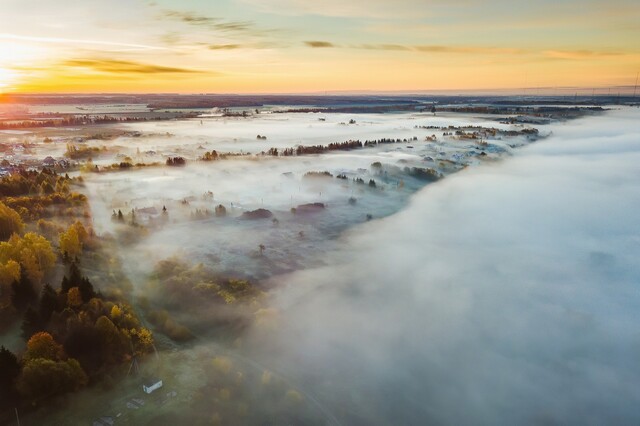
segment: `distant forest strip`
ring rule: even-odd
[[[10,130],[49,127],[61,127],[76,126],[96,124],[112,124],[134,122],[157,121],[170,120],[176,118],[175,114],[162,116],[150,116],[146,117],[141,115],[134,116],[130,115],[116,115],[112,114],[106,115],[74,115],[66,116],[57,114],[53,117],[47,118],[48,114],[44,117],[28,118],[20,120],[12,119],[7,119],[0,122],[0,130]],[[178,118],[194,118],[198,114],[192,114],[182,113]]]

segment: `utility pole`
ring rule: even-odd
[[[637,88],[638,82],[638,76],[640,75],[640,71],[638,72],[637,72],[635,84],[634,89],[634,91],[633,98],[635,102]]]

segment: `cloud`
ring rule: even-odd
[[[361,45],[354,46],[354,48],[369,50],[397,51],[411,51],[412,47],[408,46],[393,44],[363,44]]]
[[[208,45],[209,50],[233,50],[242,48],[243,46],[239,44],[211,44],[213,45]]]
[[[61,63],[61,65],[67,67],[88,68],[96,71],[109,73],[153,74],[180,73],[198,73],[199,71],[185,68],[171,67],[128,61],[108,59],[70,59]]]
[[[305,41],[304,44],[309,47],[314,48],[330,48],[339,47],[330,42],[324,41]]]
[[[523,49],[491,47],[471,46],[455,46],[433,45],[419,45],[381,44],[369,44],[349,45],[343,46],[327,41],[305,41],[304,44],[313,48],[340,48],[344,47],[354,49],[390,51],[396,51],[450,54],[448,53],[461,54],[497,54],[512,55],[525,53]]]
[[[104,46],[111,47],[121,47],[133,49],[148,50],[167,50],[166,48],[155,46],[141,44],[113,42],[99,40],[81,39],[62,38],[54,37],[38,37],[24,36],[13,34],[8,34],[0,34],[0,39],[23,41],[41,43],[61,44],[72,45],[90,45],[104,47]]]
[[[624,54],[620,52],[610,51],[611,52],[603,51],[581,50],[549,50],[542,52],[542,55],[550,59],[569,60],[599,59],[615,56],[620,56]]]
[[[215,18],[204,15],[198,14],[191,12],[171,10],[164,10],[163,13],[163,17],[171,19],[180,21],[191,25],[210,26],[220,22],[220,18]]]
[[[263,36],[275,31],[271,29],[264,29],[258,28],[254,21],[227,21],[218,17],[212,17],[207,15],[184,11],[170,10],[163,10],[161,13],[161,19],[168,19],[184,23],[193,26],[206,28],[212,31],[224,33],[233,33],[254,36]]]
[[[337,17],[366,17],[387,19],[391,17],[413,18],[417,16],[421,17],[429,14],[430,10],[429,6],[444,4],[438,0],[399,0],[392,2],[385,0],[353,1],[347,2],[339,0],[328,0],[321,2],[310,0],[242,0],[245,2],[266,12],[284,15],[303,15],[307,14]]]
[[[270,333],[258,325],[246,346],[255,358],[299,384],[346,424],[638,424],[639,383],[640,338],[637,333],[640,238],[636,218],[640,203],[640,133],[637,110],[627,109],[549,127],[555,135],[524,149],[505,161],[469,169],[422,189],[402,213],[355,229],[342,242],[342,248],[322,260],[327,266],[274,278],[271,285],[279,289],[273,303],[280,319]]]
[[[523,49],[488,47],[466,46],[454,46],[432,45],[419,45],[413,47],[414,50],[427,53],[451,53],[474,54],[516,54],[523,53]]]

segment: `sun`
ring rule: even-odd
[[[16,72],[9,69],[0,67],[0,91],[6,91],[12,88],[12,85],[17,82],[18,75]]]

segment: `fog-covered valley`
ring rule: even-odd
[[[88,142],[107,146],[112,151],[106,158],[92,160],[94,164],[109,164],[125,156],[136,162],[164,161],[167,156],[180,155],[188,160],[185,167],[150,167],[124,172],[86,174],[85,181],[92,208],[96,230],[100,232],[119,233],[124,229],[111,219],[114,211],[138,211],[136,219],[142,226],[150,224],[148,234],[134,242],[126,259],[146,273],[152,265],[148,259],[159,260],[176,254],[215,265],[218,270],[244,277],[261,279],[275,274],[319,264],[321,253],[333,250],[334,239],[351,226],[398,212],[414,192],[430,182],[468,166],[493,161],[512,152],[515,147],[535,141],[537,137],[520,136],[468,139],[442,135],[442,129],[416,127],[480,126],[506,130],[524,128],[502,124],[482,117],[453,115],[442,117],[424,114],[358,115],[355,123],[348,124],[352,116],[309,114],[269,114],[247,120],[222,118],[127,125],[127,130],[135,134],[107,141]],[[359,149],[290,157],[259,155],[271,148],[283,149],[301,146],[326,145],[333,142],[379,140],[387,138],[400,142]],[[252,154],[211,162],[196,161],[205,153],[214,150],[221,153],[239,153]],[[266,220],[241,220],[242,212],[267,209],[274,215]],[[433,178],[421,176],[410,169],[434,170]],[[216,205],[225,206],[227,217],[215,217]],[[321,202],[317,208],[311,205],[294,214],[292,208]],[[267,139],[257,139],[256,135],[264,135]],[[134,260],[137,255],[146,262]]]
[[[87,197],[93,229],[110,257],[110,276],[92,269],[92,257],[84,256],[80,263],[107,298],[125,297],[154,336],[153,354],[141,361],[139,375],[122,372],[108,382],[79,392],[56,413],[46,412],[47,421],[57,425],[73,407],[78,421],[101,418],[145,424],[501,424],[632,423],[638,419],[638,338],[635,327],[638,239],[634,213],[640,206],[638,109],[622,107],[570,121],[550,120],[545,124],[517,124],[491,115],[414,113],[374,114],[265,113],[248,117],[204,116],[196,119],[134,123],[90,127],[83,138],[62,131],[47,144],[31,137],[26,155],[74,155],[68,173],[81,178],[81,190]],[[161,393],[147,397],[140,394],[140,380],[159,376],[165,384]]]

